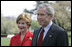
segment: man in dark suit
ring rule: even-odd
[[[57,25],[52,22],[52,20],[54,16],[54,11],[53,7],[49,4],[44,3],[44,4],[39,5],[38,9],[37,10],[37,19],[39,23],[42,27],[39,28],[34,30],[33,37],[31,45],[34,46],[68,46],[69,45],[68,42],[69,44],[68,40],[68,36],[66,31]]]

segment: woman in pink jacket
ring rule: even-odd
[[[17,24],[20,32],[16,35],[11,38],[10,42],[10,46],[31,46],[32,39],[33,35],[28,29],[30,28],[32,20],[31,21],[30,14],[26,13],[23,13],[19,15],[16,21]]]

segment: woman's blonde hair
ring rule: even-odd
[[[19,19],[20,20],[24,20],[29,27],[31,26],[31,23],[32,21],[30,16],[32,16],[28,13],[24,13],[20,14],[17,18],[16,23],[18,24]]]

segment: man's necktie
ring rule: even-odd
[[[43,37],[44,30],[43,28],[40,34],[37,42],[37,46],[41,46]]]

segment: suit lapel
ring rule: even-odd
[[[48,40],[53,37],[54,34],[53,31],[54,33],[53,28],[54,24],[53,23],[46,35],[42,43],[42,45],[47,42],[45,41]]]
[[[38,30],[37,34],[37,38],[38,40],[38,36],[42,28],[42,27]]]
[[[42,27],[41,27],[37,30],[36,31],[36,35],[35,33],[36,37],[35,36],[36,42],[35,40],[36,44],[37,45],[38,36]]]

